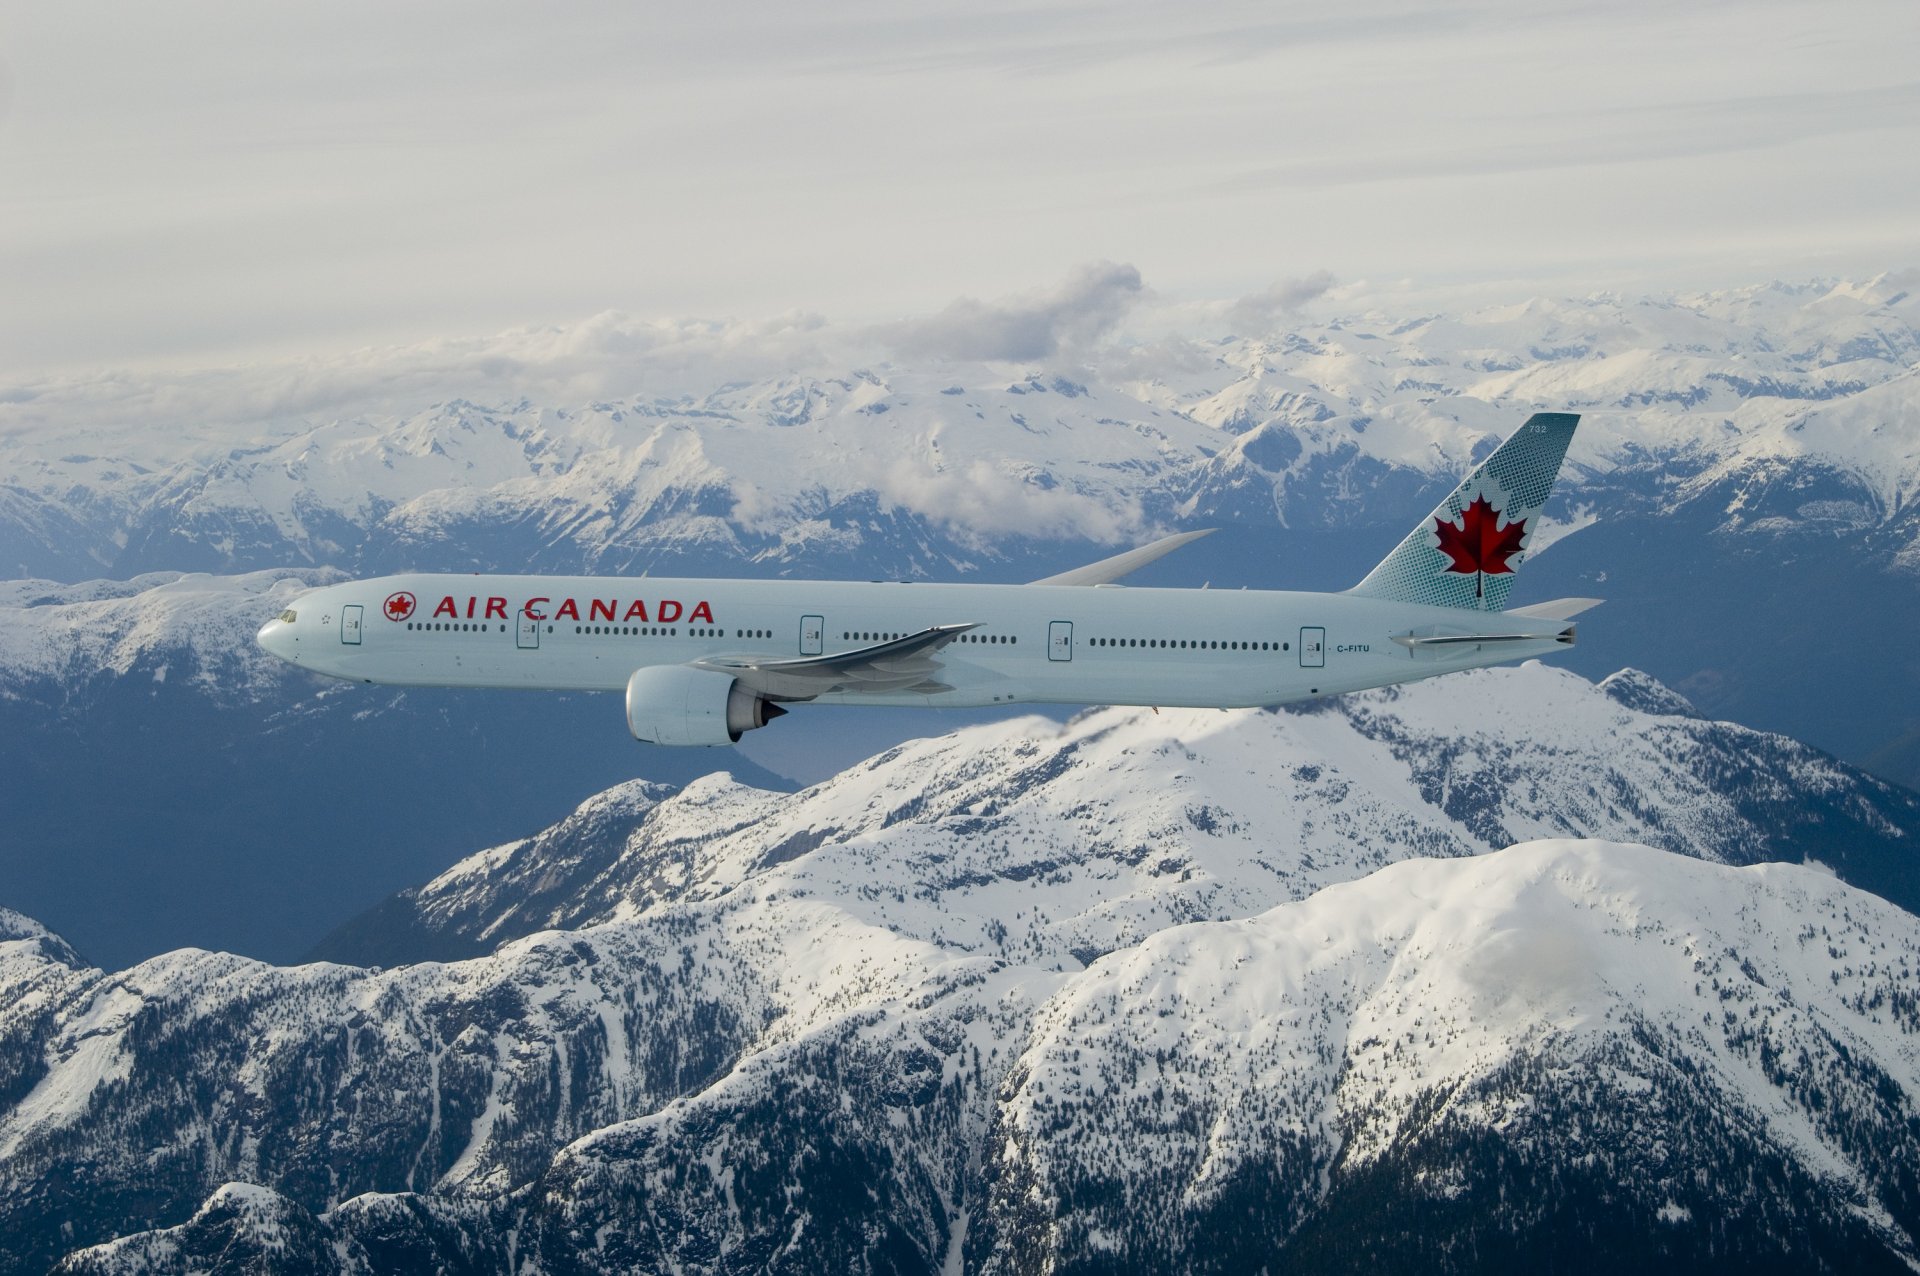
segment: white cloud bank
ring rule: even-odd
[[[402,414],[454,397],[501,405],[524,398],[548,406],[636,396],[653,400],[703,395],[723,385],[790,375],[843,375],[853,368],[899,355],[914,363],[989,362],[1030,365],[1086,360],[1146,294],[1138,270],[1130,265],[1099,261],[1075,268],[1056,286],[989,301],[962,298],[931,315],[880,325],[836,324],[815,313],[796,312],[761,320],[644,319],[608,311],[574,323],[514,328],[495,334],[355,349],[346,353],[194,369],[127,370],[34,377],[0,375],[0,438],[38,432],[66,433],[93,446],[124,433],[150,431],[220,434],[224,428],[358,415]]]
[[[1264,331],[1283,319],[1295,315],[1311,303],[1326,295],[1335,286],[1336,280],[1330,271],[1320,270],[1301,278],[1280,280],[1263,291],[1239,299],[1227,310],[1227,317],[1235,328],[1251,331]]]
[[[1051,358],[1066,349],[1084,349],[1117,326],[1142,293],[1140,272],[1132,265],[1102,262],[1076,268],[1058,289],[994,302],[960,298],[935,315],[882,327],[876,334],[906,355],[960,360],[1029,362]]]

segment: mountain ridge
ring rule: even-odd
[[[1084,369],[950,362],[825,362],[809,369],[673,395],[569,403],[454,399],[397,413],[189,428],[189,455],[101,422],[95,454],[23,429],[0,436],[0,459],[15,477],[0,504],[0,560],[59,577],[186,567],[225,572],[332,563],[356,574],[419,568],[495,568],[515,560],[549,571],[711,571],[726,560],[784,573],[826,572],[883,556],[895,575],[1020,571],[1047,542],[1086,548],[1144,539],[1182,522],[1231,514],[1279,526],[1356,525],[1345,475],[1358,464],[1371,486],[1457,475],[1534,406],[1582,412],[1587,420],[1570,459],[1572,488],[1645,455],[1710,460],[1708,479],[1781,461],[1816,460],[1850,476],[1868,496],[1862,517],[1875,524],[1901,518],[1920,491],[1920,459],[1909,424],[1919,405],[1920,332],[1912,299],[1874,282],[1638,298],[1598,294],[1411,320],[1373,313],[1294,319],[1291,333],[1131,344],[1086,352]],[[1915,528],[1901,521],[1899,561],[1909,564]]]
[[[477,955],[506,938],[609,921],[689,899],[718,898],[752,876],[829,846],[876,839],[941,868],[924,886],[942,899],[1029,879],[1087,884],[1105,872],[1148,881],[1185,874],[1201,887],[1155,889],[1149,909],[1163,924],[1218,914],[1211,882],[1242,910],[1268,890],[1288,898],[1382,862],[1384,843],[1430,855],[1462,855],[1567,832],[1649,842],[1677,852],[1742,864],[1787,856],[1819,859],[1858,884],[1920,911],[1920,796],[1883,784],[1787,739],[1704,719],[1684,699],[1637,670],[1624,670],[1597,684],[1534,662],[1360,694],[1288,711],[1088,710],[1064,725],[1034,718],[982,726],[888,750],[832,780],[796,793],[763,793],[711,776],[677,793],[638,782],[603,792],[539,836],[482,851],[344,928],[310,955],[352,961]],[[1095,953],[1130,941],[1126,925],[1094,923],[1070,945]],[[1265,863],[1256,847],[1277,837],[1295,848],[1298,864]],[[847,890],[884,864],[864,855],[839,872]]]
[[[610,1271],[674,1263],[705,1269],[938,1270],[951,1260],[981,1271],[1227,1269],[1262,1255],[1406,1269],[1474,1270],[1492,1254],[1577,1257],[1593,1227],[1615,1227],[1609,1251],[1723,1269],[1768,1258],[1890,1271],[1912,1261],[1919,1223],[1911,1171],[1920,921],[1815,869],[1775,864],[1735,868],[1625,844],[1559,839],[1451,860],[1406,860],[1248,917],[1171,926],[1082,968],[974,957],[770,891],[732,903],[514,940],[492,957],[371,974],[326,966],[281,970],[188,953],[76,993],[52,1029],[50,1091],[83,1041],[123,1043],[136,1084],[159,1059],[245,1042],[239,1080],[263,1087],[253,1110],[210,1108],[215,1128],[255,1129],[264,1189],[182,1186],[171,1231],[132,1234],[65,1259],[66,1272],[158,1272],[293,1236],[323,1271],[364,1271],[373,1218],[386,1242],[463,1259],[469,1270]],[[336,1138],[388,1145],[386,1184],[297,1173],[327,1142],[279,1143],[314,1051],[356,1006],[357,1060],[326,1046]],[[429,1061],[402,1053],[410,1005],[462,1033],[430,1032],[445,1116],[473,1129],[465,1148],[426,1135],[438,1185],[406,1191],[411,1139],[366,1106]],[[40,1236],[33,1167],[57,1148],[14,1108],[0,1125],[10,1231]],[[667,1070],[625,1071],[638,1040],[591,1010],[636,973],[663,999],[648,1023]],[[740,1043],[718,1055],[694,1052],[682,1016],[721,1003],[750,1013],[710,1024]],[[96,1070],[86,1129],[127,1103]],[[132,1030],[155,997],[174,1007],[163,1036]],[[113,1202],[111,1176],[86,1189]]]

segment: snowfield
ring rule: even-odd
[[[240,1064],[231,1080],[98,1084],[89,1127],[143,1091],[145,1121],[163,1120],[180,1085],[214,1101],[160,1144],[162,1167],[198,1147],[214,1191],[180,1226],[107,1244],[68,1259],[68,1271],[180,1271],[209,1246],[269,1248],[304,1233],[329,1271],[378,1271],[368,1242],[390,1242],[394,1213],[419,1245],[460,1244],[500,1264],[508,1247],[539,1271],[634,1270],[678,1261],[702,1271],[841,1260],[862,1271],[887,1244],[931,1272],[951,1253],[981,1271],[1026,1271],[1103,1260],[1137,1271],[1301,1257],[1382,1241],[1423,1210],[1481,1248],[1552,1252],[1569,1220],[1603,1218],[1671,1257],[1779,1252],[1882,1265],[1914,1259],[1911,1123],[1920,1086],[1920,923],[1819,871],[1781,864],[1733,868],[1622,843],[1557,838],[1456,860],[1409,860],[1248,918],[1176,926],[1082,968],[980,959],[772,889],[726,905],[520,940],[488,959],[374,975],[325,966],[285,971],[194,953],[108,979],[81,971],[48,1040],[53,1086],[101,999],[129,994],[169,1010],[129,1052]],[[13,1226],[32,1219],[53,1162],[108,1178],[112,1161],[40,1135],[8,1157]],[[1397,1188],[1383,1219],[1363,1215],[1384,1178]],[[227,1177],[276,1183],[275,1192],[217,1185]]]

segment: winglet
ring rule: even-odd
[[[1028,583],[1045,586],[1089,586],[1109,583],[1148,565],[1176,549],[1210,534],[1217,529],[1205,529],[1172,535],[1103,560]]]

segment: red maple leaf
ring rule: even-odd
[[[1458,526],[1436,516],[1438,548],[1452,560],[1443,570],[1449,573],[1476,573],[1476,597],[1482,597],[1483,574],[1510,574],[1513,569],[1509,564],[1510,558],[1521,550],[1527,519],[1518,519],[1496,528],[1500,512],[1494,509],[1482,494],[1464,509]]]
[[[389,620],[403,620],[410,616],[415,607],[415,600],[412,594],[405,592],[397,592],[386,599],[385,610]]]

